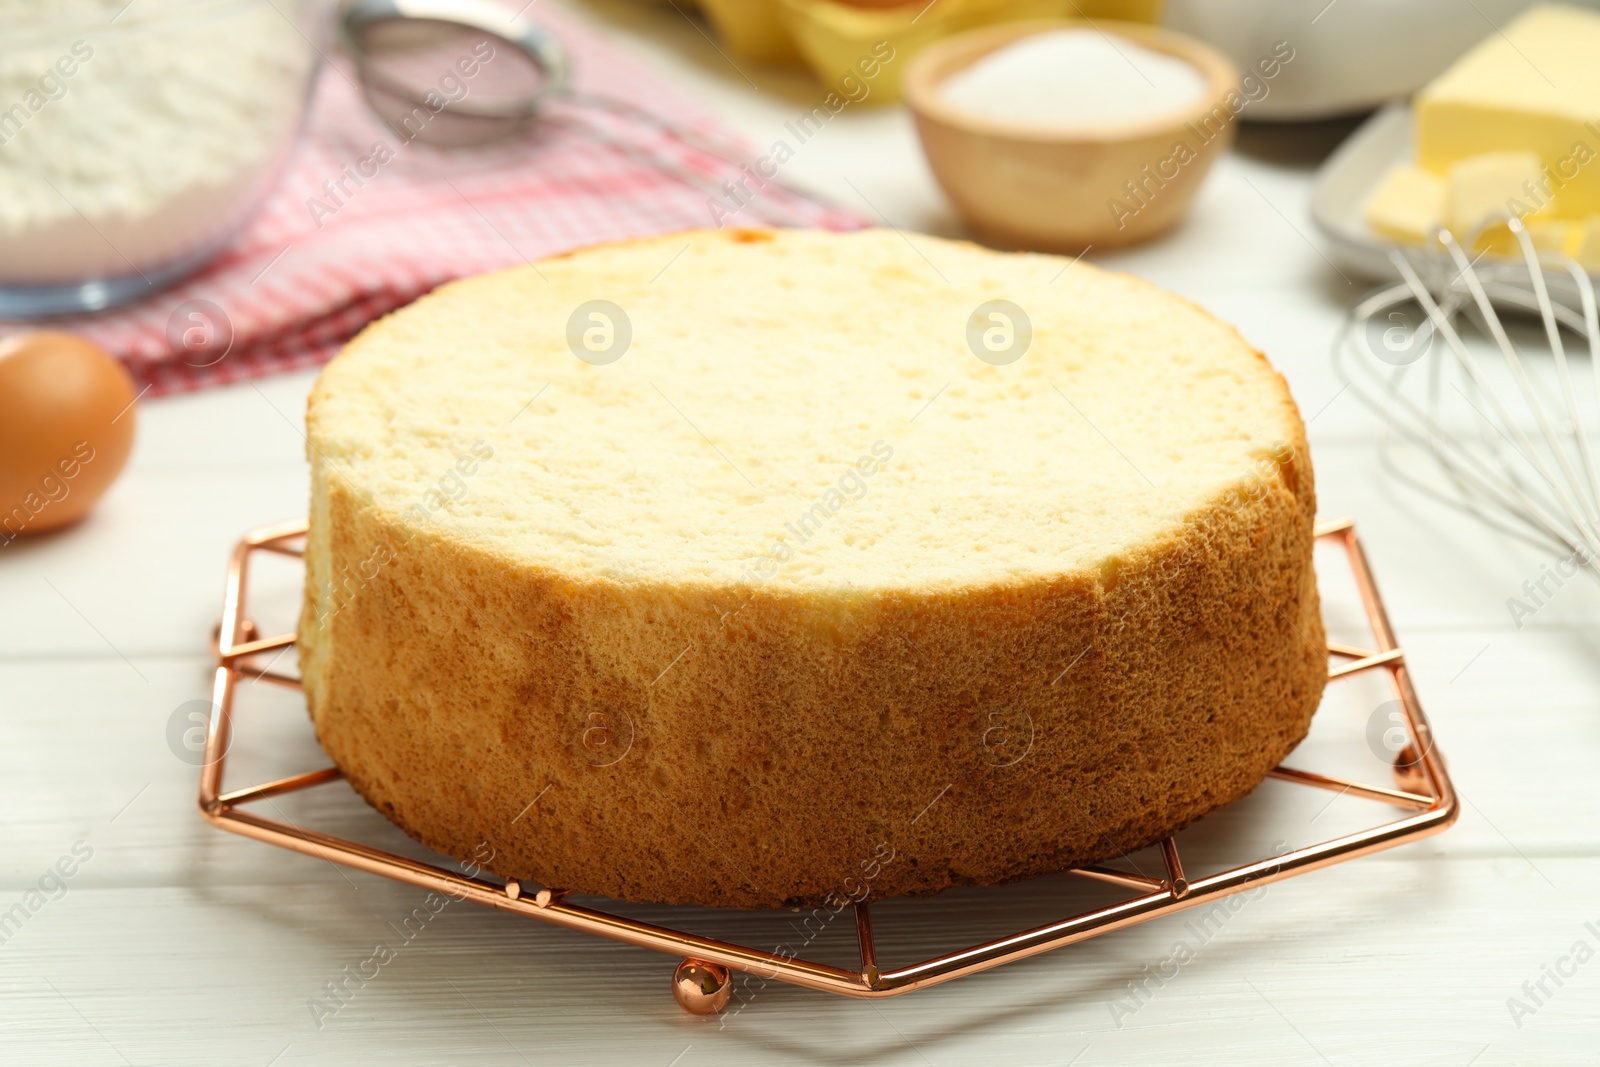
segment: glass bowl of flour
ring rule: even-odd
[[[211,261],[249,218],[280,175],[300,129],[334,12],[329,0],[0,0],[0,269],[0,318],[28,318],[96,310],[147,297]]]

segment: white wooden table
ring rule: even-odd
[[[868,1004],[771,984],[725,1021],[685,1016],[667,990],[673,960],[461,904],[449,906],[408,942],[399,931],[421,892],[215,831],[194,809],[197,768],[175,757],[166,735],[175,708],[208,697],[211,632],[228,549],[244,529],[304,513],[308,487],[299,428],[309,373],[145,404],[132,465],[90,522],[56,537],[0,548],[0,827],[0,914],[21,902],[28,915],[0,943],[0,1062],[17,1065],[382,1063],[555,1064],[1102,1064],[1132,1062],[1539,1064],[1600,1062],[1600,959],[1562,962],[1580,941],[1600,953],[1600,631],[1595,588],[1575,581],[1518,630],[1505,604],[1547,560],[1390,484],[1377,465],[1369,419],[1331,373],[1328,341],[1358,291],[1319,256],[1306,221],[1311,172],[1338,130],[1251,130],[1209,180],[1188,224],[1166,241],[1096,261],[1150,277],[1232,321],[1284,371],[1309,419],[1323,516],[1355,515],[1466,808],[1456,828],[1420,844],[1277,885],[1243,908],[1135,1013],[1111,1006],[1186,933],[1175,917],[904,998]],[[959,235],[900,110],[850,109],[804,147],[785,175],[912,231]],[[603,2],[588,7],[764,145],[820,93],[802,77],[736,69],[674,10]],[[1013,890],[985,917],[959,892],[879,919],[904,930],[907,951],[953,945],[940,927],[983,920],[990,935],[1048,918],[1066,889],[1051,880]],[[323,763],[292,693],[247,701],[250,726],[234,749],[241,776],[310,769]],[[1311,803],[1269,785],[1200,841],[1200,855],[1256,820],[1310,838],[1371,810]],[[399,836],[337,783],[315,798],[283,800],[285,816],[392,842]],[[1365,713],[1387,697],[1371,688],[1317,727],[1304,760],[1360,749]],[[395,955],[319,1028],[311,1002],[382,944]],[[723,935],[775,944],[774,915],[709,918]],[[262,606],[286,624],[295,593],[285,570]],[[1548,997],[1518,1020],[1507,1003],[1543,978]]]

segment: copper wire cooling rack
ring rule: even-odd
[[[1370,626],[1373,648],[1329,643],[1331,681],[1378,669],[1386,672],[1401,709],[1408,741],[1394,759],[1394,786],[1369,785],[1279,765],[1271,774],[1279,780],[1384,802],[1407,812],[1404,816],[1361,831],[1254,861],[1196,880],[1187,879],[1173,838],[1160,842],[1166,877],[1149,877],[1102,864],[1073,868],[1071,874],[1133,890],[1126,900],[888,971],[878,966],[870,908],[866,902],[853,905],[861,966],[852,970],[717,940],[573,904],[560,889],[542,888],[525,895],[521,883],[471,876],[251,812],[246,805],[339,780],[342,772],[332,767],[222,793],[235,693],[242,680],[258,680],[299,689],[299,679],[256,665],[256,656],[280,652],[295,642],[293,633],[262,638],[246,612],[249,567],[256,552],[303,556],[304,520],[254,530],[236,546],[230,564],[216,651],[218,660],[199,794],[200,811],[214,826],[267,843],[533,919],[680,957],[673,979],[674,996],[688,1012],[711,1015],[727,1005],[732,991],[730,971],[742,971],[821,991],[859,998],[889,997],[959,978],[1270,883],[1413,841],[1446,829],[1458,817],[1459,803],[1417,697],[1351,520],[1319,525],[1316,537],[1342,546]]]

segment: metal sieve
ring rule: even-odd
[[[569,73],[565,52],[555,39],[525,17],[489,0],[358,0],[341,15],[340,35],[358,70],[363,91],[370,106],[404,138],[443,147],[476,145],[508,137],[527,129],[550,96],[566,91]]]

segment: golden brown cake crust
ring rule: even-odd
[[[432,540],[332,493],[328,515],[333,560],[364,560],[381,544],[395,555],[331,621],[332,652],[311,693],[320,741],[364,798],[423,843],[458,858],[493,848],[496,873],[615,898],[755,907],[820,904],[830,893],[853,894],[885,842],[895,855],[870,882],[872,896],[933,893],[955,884],[998,884],[1137,849],[1250,792],[1304,736],[1326,680],[1326,652],[1310,558],[1313,505],[1308,466],[1296,462],[1294,492],[1275,478],[1256,499],[1227,499],[1162,550],[1128,562],[1111,591],[1079,582],[966,591],[958,596],[863,598],[845,630],[809,632],[782,599],[754,589],[745,599],[663,595],[645,609],[618,587],[537,573],[486,581],[484,554],[471,546]],[[692,648],[661,680],[595,673],[585,649],[610,640],[636,645],[641,668]],[[651,618],[644,634],[630,620]]]
[[[820,613],[802,591],[770,585],[672,586],[557,573],[360,501],[335,475],[321,471],[314,497],[310,588],[359,571],[359,588],[319,625],[312,594],[302,624],[301,663],[320,742],[362,796],[418,840],[456,858],[494,854],[489,870],[550,886],[630,900],[763,907],[935,892],[953,885],[1001,883],[1139,849],[1251,791],[1305,735],[1326,680],[1327,660],[1312,563],[1313,479],[1304,432],[1282,379],[1274,376],[1293,437],[1250,476],[1106,574],[1081,573],[952,589],[868,591]]]

